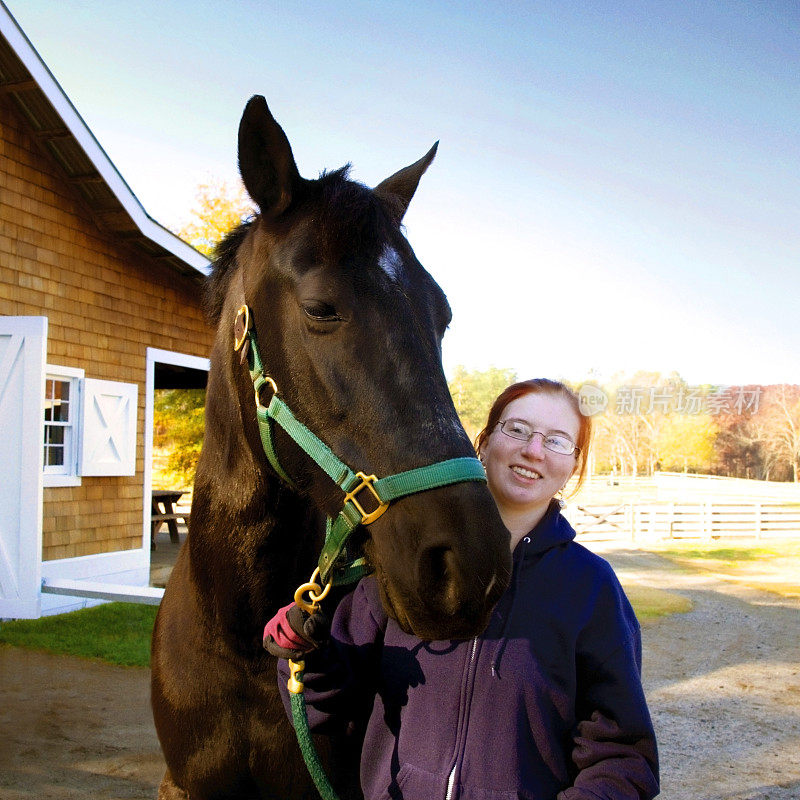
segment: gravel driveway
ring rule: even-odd
[[[694,602],[693,611],[651,624],[644,629],[644,680],[661,748],[663,800],[800,800],[800,603],[718,580],[714,576],[684,572],[656,555],[605,544],[591,545],[613,563],[620,577],[685,594]],[[104,800],[155,797],[163,767],[149,709],[149,675],[146,669],[122,668],[0,646],[0,799],[5,800]]]

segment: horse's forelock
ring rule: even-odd
[[[376,196],[372,190],[360,183],[349,179],[350,164],[331,173],[323,173],[316,183],[313,202],[316,206],[315,215],[324,257],[334,262],[340,262],[355,254],[376,257],[396,226],[382,199]]]

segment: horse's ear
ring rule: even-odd
[[[263,217],[274,219],[284,212],[296,197],[303,183],[296,166],[289,142],[283,130],[273,117],[263,96],[256,95],[249,100],[244,110],[238,133],[238,153],[240,174],[248,193],[258,206]]]
[[[402,169],[376,186],[374,190],[377,195],[387,198],[397,209],[397,222],[401,221],[418,186],[419,180],[433,160],[436,154],[439,142],[437,141],[424,157],[414,163]]]

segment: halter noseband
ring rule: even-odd
[[[244,304],[237,312],[234,329],[234,351],[241,351],[241,362],[247,360],[250,375],[254,385],[257,419],[263,447],[270,464],[278,475],[292,487],[294,484],[279,463],[274,445],[272,423],[277,423],[304,452],[311,457],[345,494],[343,506],[335,520],[327,517],[325,542],[318,563],[319,577],[322,583],[346,584],[355,581],[370,571],[364,558],[348,556],[346,548],[348,537],[358,525],[370,525],[386,511],[393,500],[412,494],[460,482],[486,481],[485,469],[476,457],[458,457],[381,478],[354,471],[340,460],[323,441],[296,419],[289,407],[280,399],[275,381],[264,373],[249,307]],[[358,498],[363,491],[368,491],[379,504],[373,511],[367,513]],[[261,400],[261,391],[268,384],[274,393],[265,407]],[[322,597],[311,592],[312,605]],[[302,588],[316,587],[314,573],[311,583]],[[296,595],[297,604],[305,605]]]

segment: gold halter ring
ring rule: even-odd
[[[329,581],[323,589],[316,581],[320,573],[319,566],[314,571],[309,582],[305,583],[298,587],[295,593],[294,598],[295,603],[304,611],[309,614],[313,614],[319,606],[319,604],[328,594],[332,585],[332,581]],[[305,600],[304,593],[308,593],[309,600]]]

